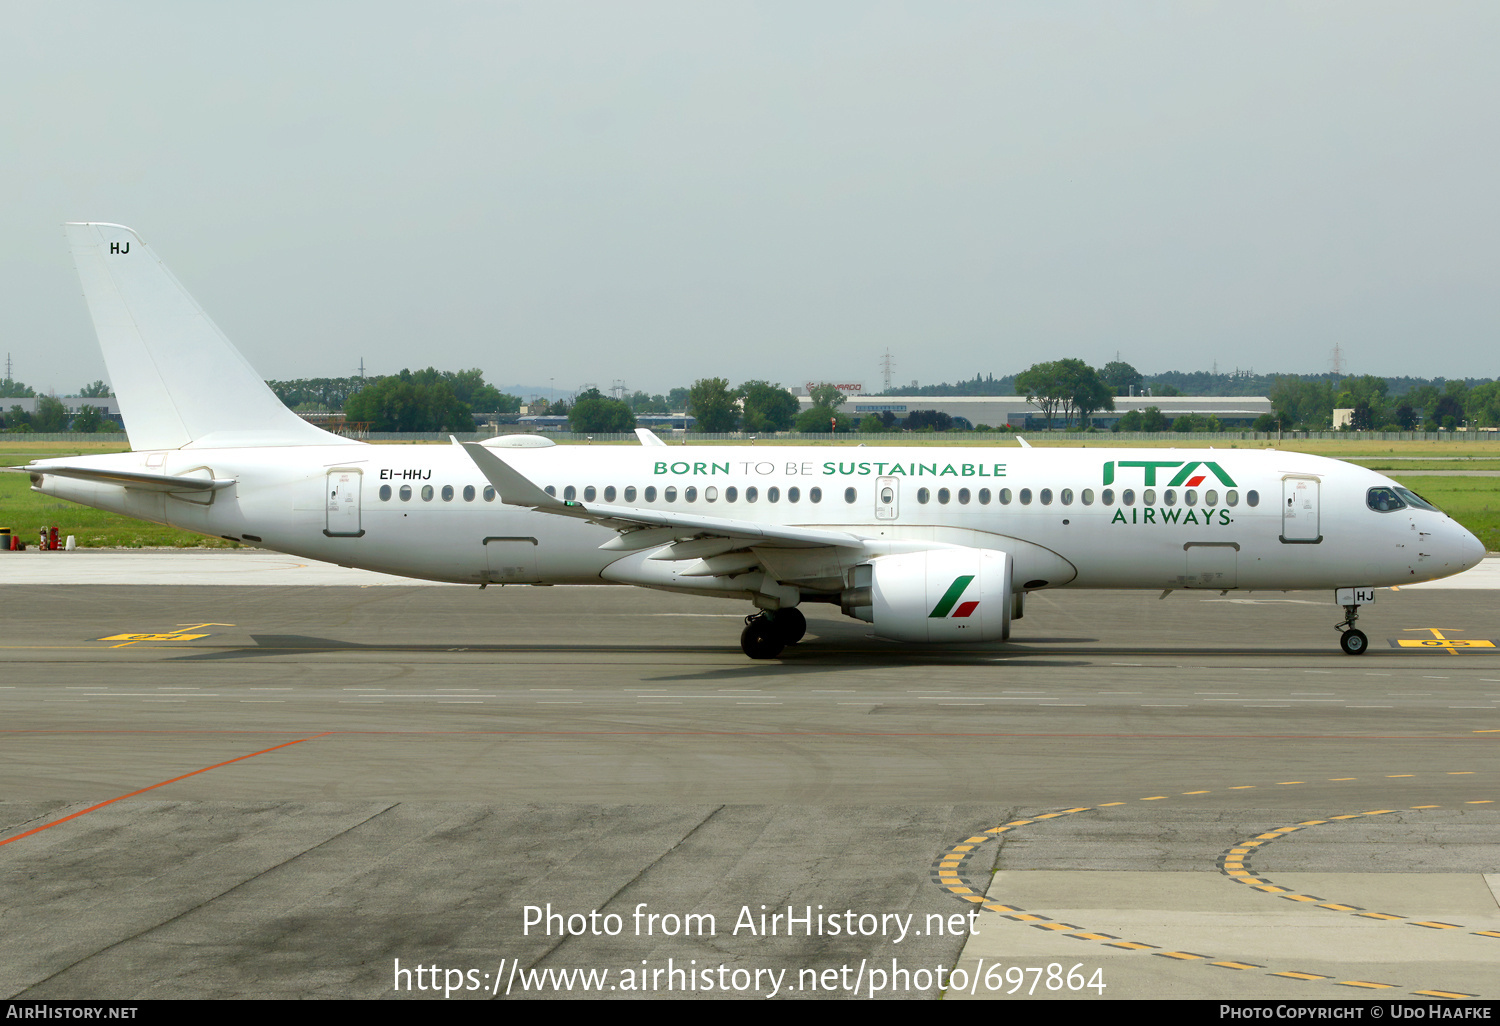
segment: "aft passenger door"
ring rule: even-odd
[[[325,496],[325,535],[331,537],[361,537],[364,532],[361,525],[361,493],[362,471],[346,468],[329,471],[326,477]]]
[[[1283,481],[1282,517],[1283,523],[1280,540],[1285,543],[1315,544],[1321,542],[1319,501],[1320,479],[1309,477],[1285,477]]]

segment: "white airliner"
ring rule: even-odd
[[[1353,623],[1379,587],[1434,580],[1474,567],[1485,553],[1479,540],[1431,504],[1379,473],[1330,459],[1272,450],[710,446],[669,448],[643,430],[641,446],[558,446],[534,435],[444,446],[374,446],[323,432],[288,410],[139,237],[123,226],[81,222],[66,229],[133,452],[35,461],[26,467],[34,490],[116,513],[320,560],[423,579],[478,584],[623,584],[753,603],[740,643],[751,658],[773,658],[804,635],[803,602],[832,602],[888,640],[928,643],[992,642],[1007,638],[1027,592],[1042,589],[1331,589],[1346,618],[1338,624],[1345,653],[1362,654],[1368,639]]]

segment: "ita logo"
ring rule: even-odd
[[[963,575],[956,578],[948,588],[941,599],[929,614],[929,618],[941,619],[948,618],[951,612],[952,618],[968,618],[980,603],[976,599],[960,603],[959,600],[969,585],[974,579],[974,575]]]
[[[1181,468],[1166,484],[1170,487],[1196,487],[1203,483],[1211,473],[1224,487],[1237,487],[1236,483],[1216,462],[1202,461],[1108,461],[1103,464],[1103,485],[1115,484],[1117,470],[1140,469],[1143,473],[1143,485],[1156,487],[1158,471],[1166,471],[1176,468]]]

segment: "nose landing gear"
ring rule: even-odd
[[[1347,618],[1334,627],[1341,632],[1340,643],[1342,650],[1348,655],[1360,655],[1366,652],[1368,645],[1368,637],[1354,626],[1359,614],[1357,605],[1345,605],[1344,610]]]

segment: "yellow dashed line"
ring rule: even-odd
[[[1382,809],[1306,821],[1268,831],[1229,849],[1221,863],[1221,872],[1234,882],[1253,886],[1254,890],[1333,911],[1355,913],[1358,917],[1386,921],[1408,922],[1432,929],[1463,929],[1460,925],[1431,921],[1415,921],[1393,914],[1361,911],[1355,906],[1323,901],[1315,896],[1297,894],[1253,875],[1240,859],[1226,857],[1251,855],[1259,847],[1307,827],[1393,813],[1395,809]],[[1080,928],[1007,905],[989,902],[961,883],[957,871],[978,845],[1009,830],[1082,812],[1127,805],[1127,801],[1113,801],[1089,807],[1082,806],[1009,822],[986,830],[955,845],[943,856],[937,880],[956,897],[1002,914],[1005,918],[1051,932],[1063,932]],[[1075,932],[1067,936],[1125,950],[1145,951],[1182,961],[1208,960],[1212,956],[1180,951],[1163,951],[1157,946],[1135,941],[1121,941],[1111,935],[1092,932]],[[1293,971],[1267,973],[1267,975],[1306,981],[1333,980],[1331,976]],[[1337,985],[1376,990],[1399,989],[1399,985],[1369,981],[1338,981]],[[1226,960],[1206,963],[1239,971],[1266,968],[1255,964]],[[1410,992],[1424,997],[1465,998],[1478,996],[1456,992],[1428,990]],[[1500,931],[1473,931],[1471,935],[1500,938]],[[1140,797],[1135,801],[1162,801],[1167,795]],[[1182,797],[1214,793],[1208,790],[1181,792]],[[1493,800],[1468,800],[1463,805],[1494,804]],[[1442,808],[1437,805],[1409,806],[1413,811]],[[1235,785],[1227,790],[1250,790],[1259,785]],[[1410,778],[1417,774],[1388,774],[1387,779]],[[1306,785],[1306,781],[1283,781],[1278,786]],[[1473,775],[1475,771],[1450,771],[1445,775]],[[1360,778],[1327,778],[1335,782],[1353,781]]]

